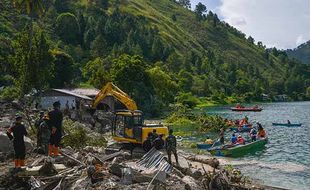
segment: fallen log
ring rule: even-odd
[[[216,158],[208,159],[199,158],[195,156],[191,156],[187,157],[183,157],[191,161],[197,162],[209,165],[214,168],[218,168],[219,164],[219,162]]]

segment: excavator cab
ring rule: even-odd
[[[141,111],[137,110],[133,111],[125,110],[119,110],[115,112],[115,116],[114,121],[112,127],[112,131],[113,139],[117,141],[121,141],[125,142],[127,141],[133,143],[141,142],[142,140],[142,130],[144,121],[143,118],[143,114]]]

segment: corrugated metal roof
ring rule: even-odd
[[[69,95],[83,99],[88,100],[92,100],[90,97],[78,94],[68,90],[62,89],[53,89],[51,90],[55,91]]]
[[[86,96],[96,96],[99,92],[101,90],[99,90],[95,88],[75,88],[73,89],[68,89],[68,91],[70,91],[74,93]]]

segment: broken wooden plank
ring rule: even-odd
[[[74,158],[73,157],[62,152],[61,151],[61,155],[63,155],[63,156],[76,162],[77,163],[78,163],[83,166],[86,166],[84,163]]]

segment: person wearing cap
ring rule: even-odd
[[[18,169],[25,165],[25,157],[26,151],[24,139],[24,136],[27,136],[28,134],[25,127],[22,123],[22,116],[18,115],[16,115],[14,125],[7,130],[7,134],[11,141],[12,139],[13,141],[13,145],[15,154],[14,158],[15,168]]]
[[[177,151],[177,143],[176,138],[173,134],[173,130],[171,128],[169,131],[169,134],[167,138],[166,139],[166,148],[168,157],[168,161],[171,165],[171,153],[173,153],[176,161],[177,165],[179,165]]]
[[[60,110],[60,102],[58,101],[53,103],[53,110],[48,113],[49,119],[49,125],[51,129],[51,134],[50,141],[49,145],[48,150],[50,156],[58,156],[59,154],[59,148],[61,140],[62,134],[62,127],[63,115],[61,111]]]
[[[51,129],[48,122],[49,122],[49,115],[47,114],[45,114],[43,118],[43,120],[40,125],[39,128],[40,132],[41,131],[40,135],[42,136],[40,136],[41,142],[41,146],[44,151],[44,154],[47,155],[48,155],[49,149],[48,150],[49,144],[49,143],[51,135]]]
[[[39,116],[39,117],[35,122],[35,126],[37,130],[37,148],[41,147],[41,140],[40,136],[41,138],[41,133],[40,128],[39,130],[41,124],[43,121],[44,111],[40,111]]]

